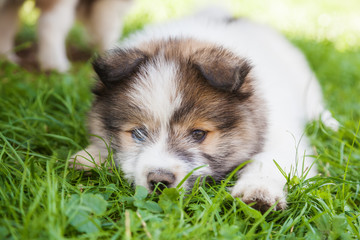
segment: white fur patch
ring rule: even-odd
[[[141,74],[135,82],[128,94],[134,103],[141,109],[153,117],[155,121],[159,121],[162,128],[166,127],[174,111],[180,107],[182,101],[182,97],[178,89],[177,79],[179,75],[178,68],[176,64],[172,62],[166,62],[161,56],[155,60],[156,62],[148,64],[140,69]]]
[[[156,143],[148,147],[146,147],[137,160],[138,161],[137,165],[139,166],[135,170],[135,183],[147,187],[147,177],[148,173],[154,170],[161,169],[167,170],[171,172],[175,175],[176,183],[180,182],[182,178],[187,174],[186,169],[182,166],[181,161],[167,151],[167,142],[168,134],[164,128],[162,131],[158,140]]]

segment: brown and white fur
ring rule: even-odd
[[[62,72],[68,71],[70,65],[66,54],[65,43],[66,37],[77,16],[84,24],[87,29],[92,42],[101,52],[112,48],[121,35],[122,19],[131,4],[132,0],[36,0],[36,6],[42,11],[38,21],[38,62],[42,70],[56,70]],[[24,0],[2,0],[0,7],[0,55],[4,55],[9,59],[16,62],[17,58],[13,51],[14,47],[14,40],[19,24],[18,11]]]
[[[94,67],[99,79],[94,91],[96,97],[89,118],[90,132],[104,139],[111,145],[116,163],[120,166],[127,179],[152,191],[157,183],[162,183],[168,187],[175,187],[194,168],[204,165],[209,165],[198,170],[185,182],[184,187],[190,188],[197,177],[210,175],[216,180],[221,180],[244,161],[254,160],[240,171],[237,182],[232,191],[233,197],[239,197],[246,203],[256,202],[255,207],[264,210],[277,203],[275,209],[284,209],[286,205],[285,179],[272,160],[275,160],[287,173],[292,169],[299,177],[309,171],[308,176],[316,175],[316,167],[310,169],[312,152],[307,139],[303,136],[305,123],[322,116],[324,123],[336,129],[338,124],[323,106],[321,90],[303,55],[283,37],[270,28],[242,19],[234,20],[226,13],[208,11],[197,15],[158,26],[151,26],[133,35],[118,48],[95,60]],[[103,142],[94,136],[91,145],[86,149],[74,155],[78,168],[88,169],[104,161],[109,154]],[[91,163],[88,153],[96,160]]]

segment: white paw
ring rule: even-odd
[[[99,151],[96,151],[96,149],[87,149],[86,151],[84,150],[80,151],[72,156],[69,160],[69,168],[74,168],[80,170],[88,171],[96,167],[96,165],[100,165],[104,161],[104,157],[99,155]]]
[[[69,61],[65,58],[60,59],[56,59],[54,56],[52,59],[40,59],[39,61],[40,69],[44,71],[53,70],[63,73],[69,70],[70,66],[70,65]]]
[[[232,197],[238,197],[247,204],[255,203],[252,207],[264,213],[265,212],[274,205],[277,204],[272,210],[281,210],[285,209],[287,205],[286,198],[286,194],[283,189],[284,185],[281,181],[277,181],[273,179],[260,179],[255,177],[253,178],[246,178],[242,177],[236,184],[232,190]]]
[[[340,125],[338,121],[334,118],[330,112],[331,111],[325,110],[321,115],[321,120],[326,127],[328,127],[334,131],[338,131]]]

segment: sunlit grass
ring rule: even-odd
[[[360,3],[355,0],[343,1],[339,5],[339,1],[331,0],[323,0],[313,1],[309,0],[299,1],[284,1],[280,0],[266,1],[257,0],[253,1],[249,5],[249,1],[239,1],[233,0],[230,5],[236,5],[235,10],[236,14],[242,16],[248,16],[262,22],[270,24],[276,27],[290,36],[295,36],[311,40],[320,41],[329,41],[334,43],[336,49],[342,51],[360,46],[360,17]]]
[[[210,5],[217,6],[224,6],[237,16],[242,17],[246,16],[271,25],[277,28],[289,36],[299,36],[310,40],[321,41],[327,40],[333,42],[337,50],[343,51],[360,46],[360,3],[356,0],[341,1],[341,5],[338,0],[301,0],[303,1],[291,0],[287,1],[281,0],[263,1],[265,0],[228,0],[222,1],[188,0],[175,2],[171,0],[156,0],[152,1],[142,0],[138,0],[139,4],[132,10],[132,14],[128,19],[129,23],[137,22],[142,19],[146,22],[157,22],[176,17],[182,16],[202,7]]]

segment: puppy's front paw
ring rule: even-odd
[[[331,115],[330,111],[326,110],[321,115],[321,120],[325,126],[330,128],[331,129],[336,132],[337,131],[339,130],[340,124],[334,117],[333,119],[332,113]]]
[[[262,213],[266,212],[269,208],[276,204],[273,210],[283,210],[287,207],[286,198],[286,194],[283,190],[283,184],[276,181],[268,180],[270,181],[263,181],[259,182],[258,180],[254,179],[254,181],[250,181],[243,179],[245,180],[239,180],[233,188],[231,193],[233,197],[238,197],[247,204],[256,203],[252,207],[262,212]]]
[[[54,70],[60,72],[60,73],[64,73],[68,71],[70,67],[70,64],[68,60],[66,59],[62,59],[64,60],[59,60],[58,62],[52,61],[46,62],[42,61],[40,62],[40,66],[41,70],[46,71]]]
[[[100,156],[99,150],[95,149],[87,149],[86,151],[84,150],[80,151],[72,156],[69,160],[69,167],[71,168],[75,168],[79,170],[89,171],[97,165],[99,165],[103,162],[106,157],[107,156]]]
[[[69,70],[70,66],[70,63],[65,54],[66,53],[51,51],[47,49],[40,49],[39,56],[38,54],[38,59],[40,67],[41,70],[45,71],[49,71],[54,70],[63,73]]]

